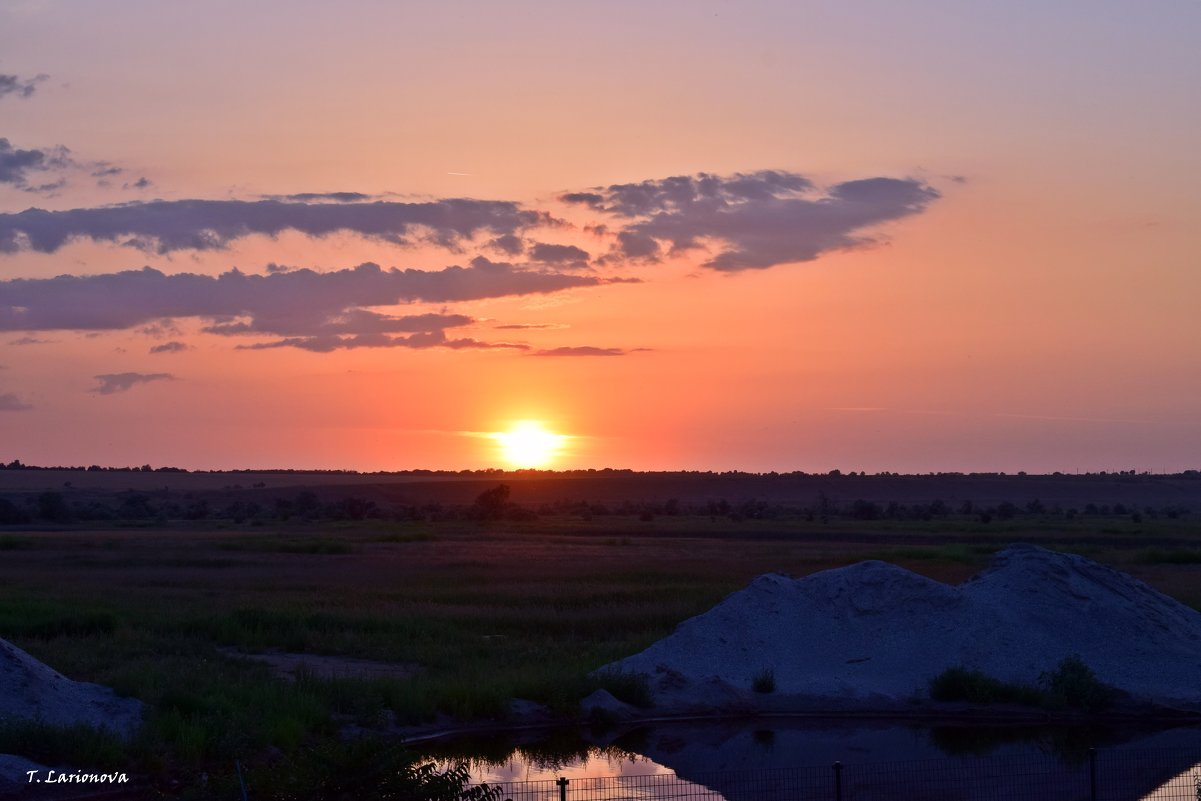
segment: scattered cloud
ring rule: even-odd
[[[440,303],[510,296],[536,295],[630,280],[539,271],[477,257],[466,267],[454,266],[435,271],[384,269],[373,263],[330,272],[296,269],[249,275],[235,269],[217,276],[186,273],[168,275],[150,267],[116,273],[48,278],[0,280],[0,331],[121,330],[137,328],[152,337],[179,333],[173,321],[193,317],[208,320],[203,332],[224,336],[247,335],[284,337],[264,347],[292,346],[324,351],[349,347],[520,347],[507,343],[497,344],[447,338],[444,330],[471,324],[475,319],[462,314],[436,313],[396,316],[368,308],[416,302]]]
[[[524,252],[525,246],[524,240],[519,236],[512,234],[507,234],[490,240],[487,244],[488,247],[503,253],[509,256],[516,256],[520,255]]]
[[[432,313],[402,316],[387,315],[360,308],[348,308],[336,314],[310,317],[286,316],[282,317],[258,316],[248,321],[219,322],[204,328],[205,333],[224,335],[259,334],[300,335],[308,336],[353,334],[369,336],[405,332],[426,332],[467,325],[475,321],[467,315]]]
[[[174,380],[175,376],[165,373],[147,373],[126,372],[122,373],[94,375],[97,385],[91,391],[97,394],[108,395],[127,391],[137,385],[164,380]]]
[[[0,393],[0,412],[9,411],[22,411],[31,409],[33,407],[22,400],[14,393]]]
[[[633,352],[647,350],[646,348],[627,349],[607,347],[581,346],[566,346],[536,351],[531,355],[551,357],[601,357],[622,356]]]
[[[7,344],[15,346],[23,346],[47,344],[51,344],[54,340],[43,339],[32,336],[25,336],[11,341]]]
[[[504,330],[560,329],[564,329],[569,327],[563,324],[547,323],[545,324],[502,324],[493,326],[493,329]]]
[[[291,230],[316,238],[346,231],[404,246],[418,239],[454,250],[480,232],[507,235],[540,224],[553,222],[547,213],[523,209],[517,202],[446,199],[427,202],[306,202],[275,200],[157,200],[113,206],[54,211],[32,208],[20,213],[0,214],[0,252],[13,253],[26,249],[52,254],[73,239],[113,242],[161,254],[184,249],[207,250],[226,248],[232,241],[255,234],[274,236]],[[31,166],[20,166],[39,156],[12,155],[17,160],[11,172],[18,180]],[[9,147],[7,140],[0,140],[0,148]],[[9,148],[14,155],[32,151],[16,151]]]
[[[587,264],[591,257],[587,251],[575,246],[534,242],[529,249],[528,254],[532,261],[540,263],[564,266],[582,266]]]
[[[149,354],[154,354],[175,353],[184,351],[189,349],[188,345],[179,341],[171,341],[158,345],[152,346],[149,350]]]
[[[60,146],[41,149],[20,149],[13,146],[7,138],[0,138],[0,184],[8,184],[18,189],[30,192],[50,191],[62,186],[64,182],[61,178],[41,184],[30,184],[33,175],[68,167],[74,164],[67,149]],[[3,233],[0,231],[0,250],[3,250]],[[0,215],[2,217],[15,215]]]
[[[448,339],[442,330],[432,330],[404,336],[391,336],[384,334],[365,334],[349,336],[335,336],[290,337],[275,341],[245,345],[239,345],[238,349],[255,350],[291,347],[322,353],[340,349],[369,348],[389,348],[398,347],[414,349],[441,348],[456,349],[506,349],[527,350],[529,346],[518,343],[488,343],[469,338]]]
[[[48,79],[49,75],[41,74],[25,80],[14,74],[0,74],[0,99],[9,96],[19,97],[23,99],[31,97],[36,91],[38,84]]]
[[[654,261],[700,248],[713,253],[702,265],[720,271],[762,269],[782,264],[810,261],[825,252],[856,247],[876,241],[862,233],[865,229],[921,212],[940,195],[935,189],[917,180],[877,177],[849,181],[818,189],[810,180],[798,174],[781,171],[765,171],[746,174],[678,176],[561,195],[560,201],[582,205],[626,221],[616,232],[617,244],[606,261]]]
[[[377,196],[359,192],[343,191],[335,192],[308,192],[279,195],[264,195],[260,197],[266,200],[304,203],[319,202],[354,203],[377,199]]]

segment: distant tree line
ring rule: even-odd
[[[861,499],[841,503],[821,494],[807,504],[771,502],[756,498],[733,501],[723,498],[690,503],[675,499],[605,503],[583,500],[561,500],[530,507],[513,502],[509,485],[501,483],[480,493],[471,504],[386,504],[351,494],[325,500],[310,490],[272,497],[229,497],[227,493],[184,493],[127,491],[68,495],[61,492],[15,493],[0,497],[0,525],[90,523],[164,525],[172,521],[226,521],[238,524],[262,525],[269,522],[390,520],[397,521],[434,521],[517,522],[545,518],[636,518],[643,521],[677,517],[706,517],[737,522],[746,520],[828,522],[835,521],[905,521],[967,520],[986,524],[1020,519],[1049,519],[1125,518],[1135,522],[1158,518],[1179,519],[1191,513],[1184,505],[1086,504],[1079,508],[1048,505],[1035,498],[1021,505],[1007,501],[982,505],[969,500],[952,505],[940,500],[919,503],[879,502]]]
[[[252,468],[209,471],[167,466],[154,467],[148,464],[140,466],[41,466],[24,464],[17,458],[6,463],[0,460],[0,470],[64,471],[87,472],[153,472],[157,473],[321,475],[406,476],[500,476],[509,475],[533,477],[580,477],[614,475],[637,475],[650,477],[693,476],[764,478],[843,477],[894,478],[942,477],[947,478],[1029,477],[1034,478],[1049,476],[1087,478],[1146,477],[1188,479],[1201,479],[1201,470],[1189,469],[1174,473],[1154,473],[1144,470],[1125,470],[1066,473],[1057,471],[1047,474],[1029,474],[1023,470],[1015,473],[945,471],[909,474],[884,471],[869,474],[865,471],[842,471],[838,469],[822,472],[790,471],[783,472],[711,471],[688,470],[672,471],[637,471],[625,468],[555,470],[482,468],[478,469],[446,470],[415,469],[386,471],[363,471],[339,469]]]

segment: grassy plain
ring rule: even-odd
[[[288,522],[238,526],[209,521],[169,526],[81,528],[79,524],[0,532],[0,635],[74,679],[102,682],[147,703],[147,726],[136,743],[121,746],[82,732],[59,736],[25,727],[0,728],[0,751],[111,768],[114,758],[158,782],[190,782],[202,773],[231,777],[235,759],[255,769],[335,739],[345,725],[425,724],[443,715],[462,720],[505,719],[511,697],[540,701],[564,716],[599,683],[588,672],[647,645],[765,571],[805,574],[870,558],[892,561],[939,580],[957,583],[984,567],[992,553],[1018,540],[1083,554],[1132,573],[1184,602],[1201,608],[1201,527],[1189,519],[1026,519],[987,523],[953,516],[931,521],[732,521],[726,517],[580,518],[561,516],[521,522]],[[267,666],[228,655],[228,649],[337,655],[413,665],[417,671],[407,679],[279,679]]]

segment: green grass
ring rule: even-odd
[[[0,598],[0,637],[11,639],[46,639],[63,637],[86,638],[95,635],[110,635],[117,629],[118,617],[109,609],[90,605],[82,606],[61,601],[24,596],[18,597]]]
[[[971,566],[984,564],[998,551],[1004,546],[996,545],[970,545],[953,543],[947,545],[923,547],[898,547],[871,553],[869,558],[892,562],[907,561],[949,561]]]
[[[82,769],[112,770],[113,766],[127,763],[131,747],[117,736],[105,730],[82,725],[72,726],[57,726],[38,721],[6,721],[0,722],[0,753],[20,754],[36,762],[48,765],[69,765]]]
[[[23,550],[30,549],[35,547],[35,542],[33,538],[29,537],[10,535],[0,535],[0,551],[17,550]]]
[[[1006,528],[994,523],[986,535],[965,532],[942,520],[904,529],[892,522],[825,525],[800,521],[741,521],[659,517],[650,525],[633,519],[545,520],[516,523],[293,523],[263,529],[207,526],[166,530],[71,530],[3,535],[36,544],[9,548],[0,563],[0,635],[74,679],[100,682],[147,703],[145,731],[117,758],[145,773],[190,781],[207,772],[216,788],[238,759],[256,776],[268,777],[273,752],[289,761],[338,742],[339,729],[350,722],[371,728],[393,717],[402,724],[433,721],[437,716],[505,720],[513,697],[545,704],[561,716],[573,715],[581,698],[601,687],[636,707],[650,702],[645,680],[620,674],[594,674],[597,668],[639,651],[763,572],[778,571],[800,575],[873,557],[912,562],[910,568],[947,582],[965,579],[1006,543]],[[411,678],[331,680],[306,675],[291,683],[273,675],[267,666],[222,655],[226,647],[337,655],[419,666]],[[1107,561],[1128,559],[1134,550],[1075,525],[1020,537],[1079,551],[1075,537],[1089,537]],[[1194,530],[1157,520],[1156,547],[1179,540],[1186,549],[1201,545]],[[66,754],[89,749],[85,734],[47,731],[39,735]],[[1188,564],[1165,563],[1153,572],[1192,588]],[[1070,675],[1058,691],[1066,705],[1080,702]]]
[[[1150,548],[1139,550],[1135,555],[1133,561],[1142,564],[1152,564],[1187,565],[1201,564],[1201,549],[1193,548],[1167,549]]]
[[[220,541],[218,547],[223,551],[241,551],[259,553],[279,553],[337,555],[354,553],[355,547],[345,540],[323,537],[313,538],[264,537],[248,536]]]

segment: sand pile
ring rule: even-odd
[[[82,724],[111,730],[122,735],[129,735],[140,724],[142,704],[135,699],[118,697],[111,689],[95,684],[72,681],[8,642],[0,638],[0,723],[15,720],[37,720],[56,725]]]
[[[1000,553],[986,571],[959,586],[944,585],[888,563],[869,561],[796,579],[777,574],[763,575],[704,614],[683,622],[675,632],[642,652],[607,667],[649,675],[658,705],[717,705],[737,699],[757,700],[750,690],[756,675],[771,669],[775,678],[774,705],[786,697],[884,707],[926,695],[930,679],[949,667],[963,665],[1005,680],[1032,683],[1066,657],[1079,654],[1101,680],[1139,698],[1166,704],[1201,707],[1201,615],[1131,577],[1078,556],[1018,544]]]

